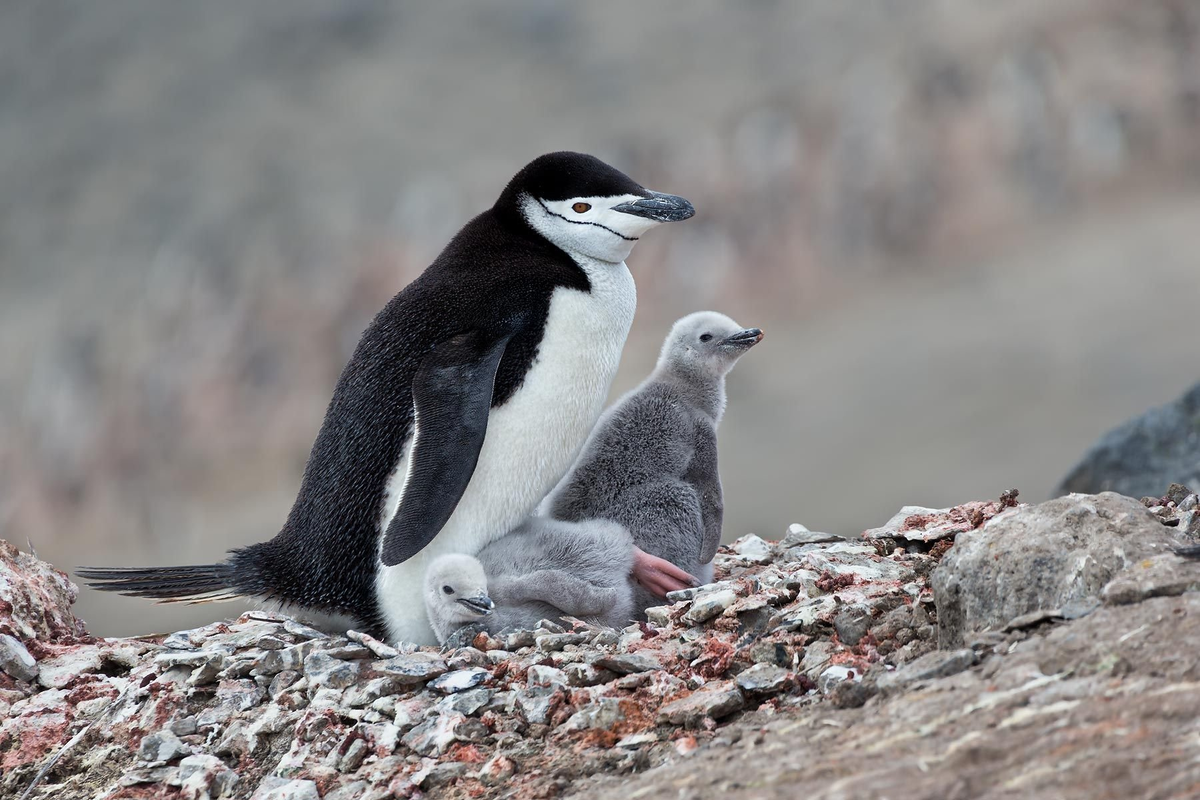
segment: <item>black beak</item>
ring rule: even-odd
[[[745,348],[751,347],[761,341],[764,335],[761,329],[755,328],[751,328],[742,330],[727,337],[721,341],[721,344],[731,346]]]
[[[694,216],[695,212],[694,208],[690,202],[680,196],[651,192],[647,197],[614,206],[612,210],[663,222],[681,221]]]
[[[472,612],[481,616],[485,616],[491,614],[494,608],[494,603],[486,594],[469,598],[459,598],[456,602],[464,606]]]

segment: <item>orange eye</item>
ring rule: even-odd
[[[575,212],[581,214],[586,212],[591,209],[591,205],[587,203],[581,202],[573,204],[572,208]]]

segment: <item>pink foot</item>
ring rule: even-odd
[[[658,597],[664,597],[669,592],[697,586],[698,582],[693,576],[666,560],[647,553],[636,547],[632,575],[641,586]]]

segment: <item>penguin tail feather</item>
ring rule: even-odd
[[[195,604],[230,601],[244,596],[232,586],[232,566],[224,563],[194,566],[113,568],[83,567],[76,569],[75,574],[86,581],[87,586],[102,591],[114,592],[127,596],[149,598],[165,604]]]

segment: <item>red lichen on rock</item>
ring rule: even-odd
[[[447,752],[448,759],[452,761],[464,763],[482,763],[487,761],[487,757],[473,744],[457,742],[450,746]]]
[[[701,655],[691,663],[698,674],[707,679],[713,679],[718,678],[725,674],[733,660],[736,650],[732,644],[716,637],[706,639]]]
[[[855,584],[857,579],[853,573],[835,574],[825,569],[815,582],[816,587],[823,592],[830,593],[843,589]]]

